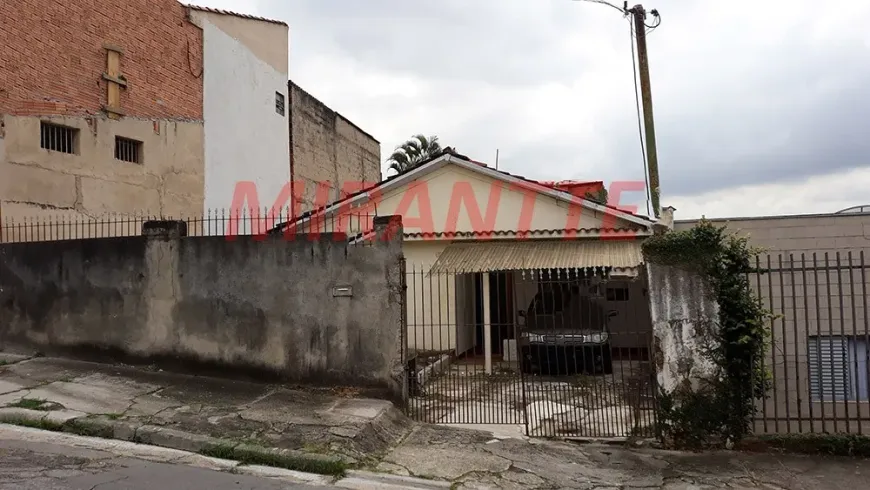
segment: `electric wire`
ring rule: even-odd
[[[604,0],[572,0],[575,1],[582,1],[592,3],[596,3],[608,6],[617,10],[625,14],[625,10],[623,8]]]

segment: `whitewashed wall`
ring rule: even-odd
[[[271,207],[282,188],[290,179],[289,152],[289,138],[288,73],[280,71],[256,56],[249,47],[223,30],[206,17],[200,19],[204,37],[204,74],[205,202],[205,209],[230,208],[237,182],[250,181],[255,183],[260,207]],[[285,111],[283,116],[276,111],[276,91],[284,95]]]

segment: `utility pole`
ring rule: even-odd
[[[643,112],[650,191],[651,201],[655,218],[660,217],[660,191],[656,144],[649,68],[649,63],[646,39],[646,26],[645,22],[647,11],[639,4],[626,11],[633,16],[638,57],[638,64]],[[658,17],[658,12],[652,9],[651,13],[654,17]]]

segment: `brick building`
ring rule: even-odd
[[[310,104],[297,108],[290,94],[288,52],[288,24],[279,21],[182,4],[174,0],[75,0],[63,3],[23,0],[0,3],[0,118],[0,204],[5,219],[46,214],[88,218],[109,212],[160,214],[165,216],[198,215],[206,210],[230,207],[237,182],[254,182],[261,202],[271,205],[291,176],[291,168],[304,179],[380,180],[380,155],[378,142],[327,108],[317,114],[333,113],[333,119],[294,117],[309,110]],[[292,120],[307,120],[298,124],[291,149]],[[336,163],[352,156],[353,163]]]
[[[294,181],[305,183],[304,192],[296,198],[303,210],[312,209],[316,204],[323,205],[341,198],[342,188],[347,192],[355,192],[353,184],[363,184],[367,187],[381,181],[380,143],[345,117],[333,110],[291,81],[289,87],[291,109],[290,132],[292,175]],[[329,194],[317,196],[318,183],[329,184]]]

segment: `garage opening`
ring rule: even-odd
[[[611,267],[573,256],[576,267],[555,267],[531,269],[492,270],[485,261],[453,252],[455,261],[461,259],[464,265],[453,271],[443,263],[414,272],[408,280],[408,305],[420,311],[409,311],[409,352],[415,352],[415,389],[409,400],[409,414],[421,421],[449,424],[513,424],[530,436],[619,437],[650,434],[654,423],[655,379],[650,356],[652,333],[645,276],[639,260],[632,267],[630,259]]]

